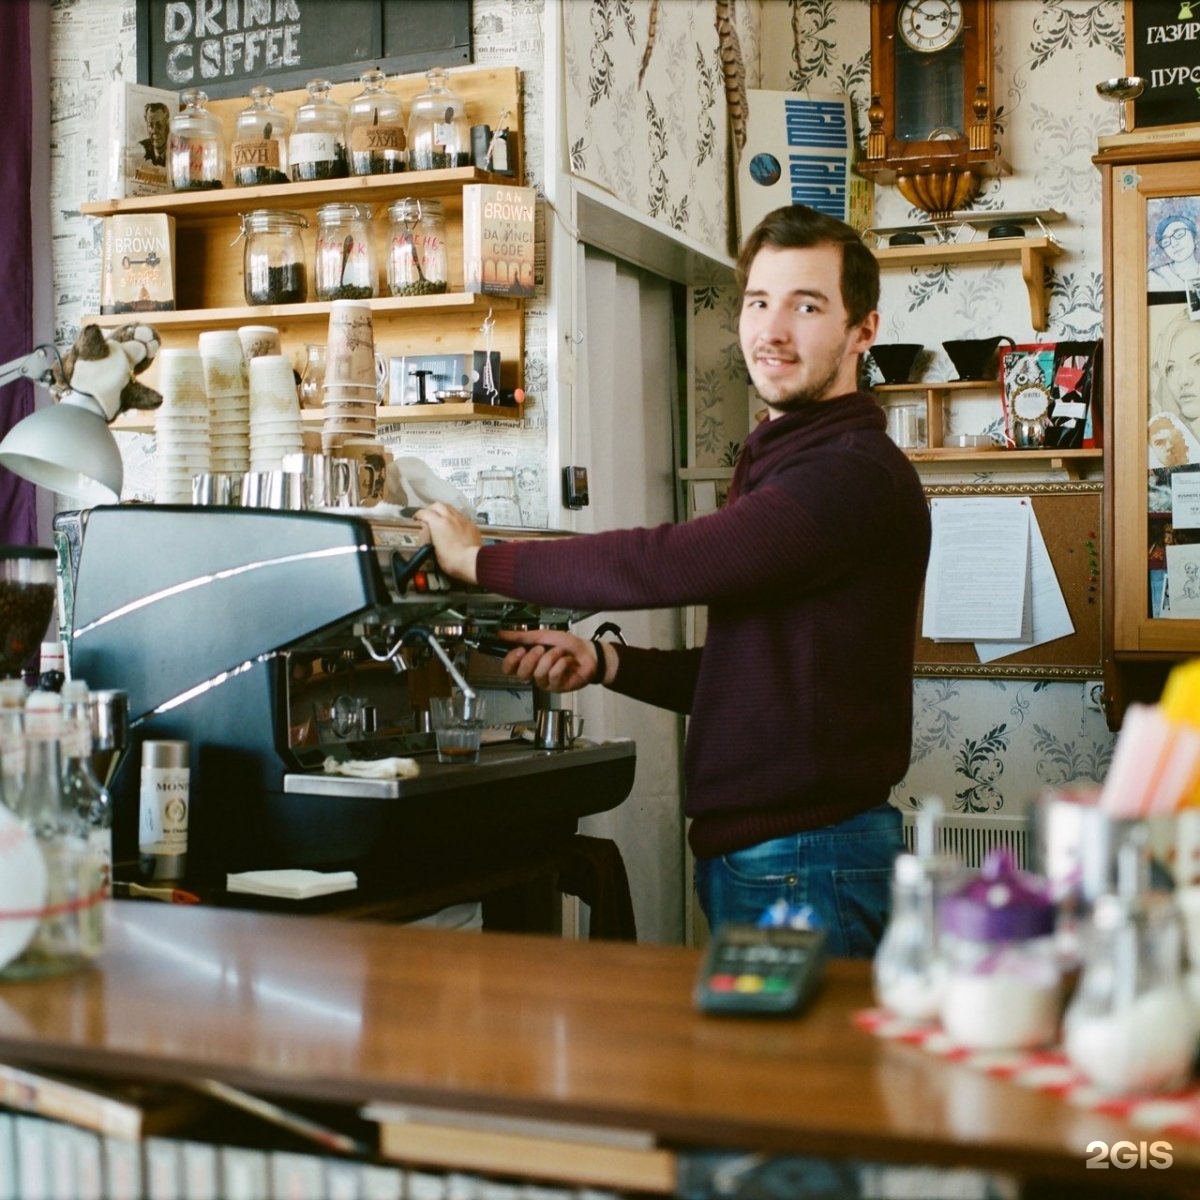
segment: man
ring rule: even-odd
[[[149,102],[144,107],[144,119],[148,137],[139,141],[146,161],[153,165],[166,166],[166,152],[170,123],[170,114],[167,104],[160,102]]]
[[[686,800],[699,901],[711,924],[755,920],[776,899],[813,907],[828,931],[832,954],[871,955],[887,920],[891,863],[903,847],[900,814],[886,803],[892,786],[907,770],[911,749],[912,663],[916,608],[929,550],[930,524],[920,482],[906,456],[886,437],[884,413],[870,395],[857,392],[859,361],[878,331],[879,273],[875,259],[850,227],[801,205],[770,213],[749,236],[738,259],[741,350],[768,417],[748,436],[737,463],[727,502],[719,511],[682,524],[599,533],[560,541],[482,545],[478,528],[440,502],[417,514],[429,527],[439,562],[451,575],[501,594],[550,605],[607,610],[707,604],[707,641],[700,650],[664,651],[590,642],[561,631],[513,632],[505,670],[551,691],[566,692],[593,683],[690,716],[685,759]]]

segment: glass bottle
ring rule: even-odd
[[[389,238],[386,268],[389,293],[394,296],[440,294],[447,290],[446,236],[441,201],[400,198],[389,206]]]
[[[93,740],[90,696],[86,682],[73,678],[65,683],[62,690],[62,739],[64,792],[67,805],[75,810],[87,824],[89,851],[107,895],[110,891],[112,873],[112,806],[110,794],[95,774],[93,763]]]
[[[417,95],[412,102],[408,126],[409,167],[414,170],[432,170],[471,165],[470,131],[464,101],[449,89],[445,69],[435,68],[426,72],[427,90]]]
[[[407,139],[400,99],[386,89],[386,74],[377,68],[371,68],[359,76],[363,91],[350,101],[348,133],[351,168],[355,176],[403,172],[407,166]]]
[[[142,878],[151,881],[182,879],[186,875],[190,797],[190,746],[185,740],[143,741],[139,799],[139,868]]]
[[[19,679],[0,680],[0,757],[4,794],[10,806],[20,794],[24,773],[25,755],[24,732],[24,707],[26,699],[25,683]]]
[[[873,961],[873,976],[876,998],[880,1006],[895,1016],[915,1022],[931,1022],[939,1016],[944,980],[944,965],[939,956],[935,906],[935,875],[925,860],[911,854],[897,856],[893,870],[891,915]]]
[[[317,299],[324,301],[342,299],[366,299],[378,295],[377,273],[370,221],[371,211],[366,205],[339,202],[322,205],[317,211],[318,228],[315,257],[315,283]]]
[[[172,187],[177,191],[215,189],[223,187],[225,168],[225,153],[223,132],[219,120],[206,109],[208,95],[200,89],[187,89],[180,94],[181,110],[171,117],[168,144],[168,162]]]
[[[288,142],[291,126],[289,118],[271,103],[275,93],[268,85],[256,85],[249,90],[251,104],[237,115],[231,151],[231,165],[233,181],[236,186],[252,186],[288,183]]]
[[[1149,857],[1143,830],[1136,830],[1117,852],[1117,892],[1096,897],[1085,941],[1084,968],[1064,1019],[1063,1040],[1068,1059],[1098,1088],[1107,1092],[1128,1093],[1175,1090],[1186,1084],[1196,1051],[1197,1019],[1182,974],[1182,929],[1179,910],[1172,896],[1149,893]]]
[[[3,978],[32,978],[72,970],[85,964],[102,949],[102,922],[92,910],[104,904],[105,894],[97,870],[88,851],[86,825],[75,810],[67,805],[64,795],[60,736],[62,729],[61,698],[53,693],[33,692],[26,703],[27,766],[22,791],[13,811],[31,832],[40,850],[45,869],[45,898],[35,931],[25,948],[0,971]]]
[[[289,173],[292,181],[307,181],[346,177],[349,173],[346,137],[347,109],[332,98],[330,81],[316,78],[306,86],[308,100],[297,109],[288,147]]]
[[[65,680],[66,649],[63,640],[56,640],[42,643],[40,652],[38,682],[38,690],[59,693]]]
[[[305,344],[305,363],[298,391],[301,407],[320,408],[323,402],[323,389],[326,365],[326,348],[324,344]]]
[[[247,303],[251,305],[298,303],[307,299],[307,280],[304,245],[300,231],[308,225],[303,214],[287,210],[255,210],[242,215],[242,233],[244,237],[244,292]]]

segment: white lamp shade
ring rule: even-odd
[[[91,398],[69,392],[63,400],[37,410],[13,427],[0,444],[0,464],[22,478],[80,502],[83,506],[119,502],[123,479],[123,465],[117,444],[103,416],[97,411]]]

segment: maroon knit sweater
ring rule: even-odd
[[[719,511],[681,524],[607,532],[553,541],[514,542],[484,546],[477,559],[478,581],[490,591],[536,603],[597,611],[708,605],[707,639],[702,649],[667,651],[621,646],[615,691],[690,716],[685,759],[690,844],[699,857],[711,857],[792,833],[831,824],[883,802],[907,768],[911,752],[912,672],[916,609],[929,551],[930,521],[919,478],[904,454],[886,437],[884,414],[870,395],[854,393],[762,423],[748,437],[735,470],[728,501]]]

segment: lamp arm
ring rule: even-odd
[[[54,367],[62,365],[57,351],[52,345],[44,344],[37,347],[30,353],[0,366],[0,386],[21,378],[28,378],[45,385],[52,383],[54,379]]]

